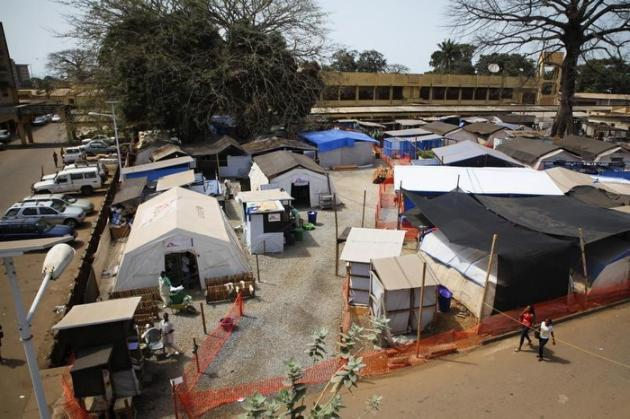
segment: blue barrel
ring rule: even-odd
[[[317,215],[317,211],[308,211],[307,213],[308,223],[310,223],[314,225],[316,225]]]
[[[452,293],[445,287],[439,284],[438,289],[438,305],[440,311],[446,313],[450,311],[451,300],[452,298]]]

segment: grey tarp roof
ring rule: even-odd
[[[311,151],[316,151],[317,148],[304,142],[295,140],[278,137],[274,137],[262,138],[243,144],[243,147],[249,154],[254,155],[262,154],[278,150],[288,150]]]
[[[496,147],[496,149],[516,159],[529,164],[535,163],[538,159],[547,154],[561,149],[561,147],[552,143],[539,140],[518,137],[512,140],[504,142]]]
[[[497,125],[487,122],[477,122],[464,126],[463,129],[470,133],[474,133],[480,135],[489,135],[498,131],[505,129],[505,127]]]
[[[230,148],[236,150],[238,155],[248,154],[243,146],[236,140],[230,136],[224,135],[218,141],[211,143],[203,143],[191,144],[184,146],[184,150],[192,156],[202,156],[219,154]]]
[[[439,135],[444,135],[460,128],[456,125],[451,124],[439,121],[435,121],[422,126],[422,129],[426,130]]]
[[[513,223],[532,230],[557,236],[574,237],[579,237],[579,227],[583,230],[584,240],[588,243],[603,239],[610,236],[630,231],[630,216],[622,213],[585,204],[573,198],[565,196],[549,196],[508,198],[476,195],[476,199],[482,203],[486,208]]]
[[[394,230],[361,228],[353,227],[350,231],[339,260],[351,262],[368,263],[373,259],[388,257],[399,256],[402,250],[405,233],[403,230]]]
[[[415,288],[420,288],[422,285],[422,271],[424,262],[419,254],[411,254],[402,256],[376,259],[372,260],[372,267],[386,290],[390,291]],[[433,286],[439,284],[431,271],[427,270],[425,280],[425,286]]]
[[[145,186],[147,182],[147,177],[142,177],[140,178],[134,178],[125,180],[122,184],[120,190],[116,194],[112,202],[112,205],[117,204],[131,200],[142,196],[143,191]]]
[[[598,187],[598,183],[594,183],[592,186],[584,185],[577,186],[568,191],[567,195],[572,197],[586,204],[603,208],[612,208],[626,205],[630,205],[630,196],[617,194]]]
[[[619,147],[618,145],[597,140],[590,138],[573,135],[569,135],[556,141],[556,144],[566,150],[578,155],[586,160],[594,160],[597,156],[606,151]]]
[[[311,158],[302,154],[293,153],[289,151],[280,150],[270,153],[254,157],[254,161],[268,178],[274,177],[290,170],[296,167],[302,167],[317,173],[325,174],[327,172]]]
[[[446,165],[471,159],[477,157],[487,155],[510,163],[517,166],[523,166],[522,163],[501,152],[471,141],[463,141],[450,145],[433,149],[434,154]]]

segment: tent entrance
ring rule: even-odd
[[[190,252],[184,252],[180,253],[171,253],[165,255],[165,264],[167,276],[171,279],[173,287],[182,285],[187,289],[198,288],[200,283],[199,278],[199,274],[196,256]]]
[[[291,195],[294,199],[293,204],[294,207],[298,206],[301,207],[310,207],[310,183],[306,182],[307,183],[299,183],[301,184],[292,183],[291,188]]]

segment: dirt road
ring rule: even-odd
[[[423,366],[404,370],[390,376],[361,383],[359,389],[344,397],[344,417],[358,417],[365,410],[365,402],[373,393],[383,396],[379,417],[398,418],[420,417],[441,418],[474,417],[503,418],[621,418],[628,417],[628,397],[630,385],[630,336],[627,332],[627,326],[630,322],[630,303],[555,326],[558,342],[556,346],[548,345],[550,358],[538,363],[534,350],[530,349],[514,353],[516,338],[512,338],[469,352],[431,361]]]

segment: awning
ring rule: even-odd
[[[368,263],[373,259],[388,257],[399,256],[402,250],[405,233],[405,231],[399,230],[369,229],[367,228],[352,228],[346,242],[340,257],[340,260],[352,262]]]
[[[174,187],[183,186],[191,184],[195,182],[195,176],[193,169],[183,172],[176,173],[159,178],[157,183],[156,190],[158,192],[170,189]]]
[[[141,197],[145,186],[147,182],[147,177],[142,177],[140,178],[126,179],[122,184],[120,190],[116,194],[112,202],[112,205],[118,204],[134,199]]]
[[[422,277],[423,261],[419,254],[412,254],[403,256],[377,259],[372,261],[372,266],[385,290],[391,291],[404,289],[419,288],[422,286]],[[439,284],[432,273],[427,270],[425,280],[425,286],[431,286]]]
[[[133,319],[136,310],[141,300],[141,297],[129,297],[131,298],[113,299],[95,303],[76,305],[64,316],[62,320],[52,327],[53,330],[62,330],[96,325],[129,320]]]

